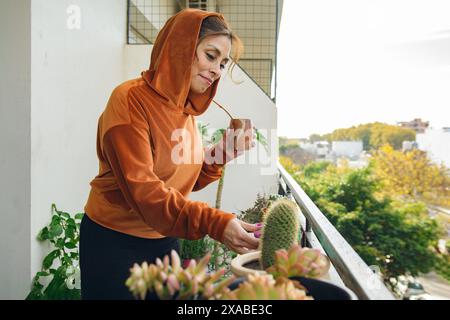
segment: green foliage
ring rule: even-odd
[[[53,249],[44,259],[42,265],[42,270],[38,272],[33,279],[31,291],[25,299],[29,300],[73,300],[81,298],[81,292],[79,286],[79,265],[78,267],[79,255],[78,249],[79,237],[80,223],[84,213],[79,213],[72,217],[69,213],[57,210],[55,204],[52,204],[52,218],[50,224],[42,229],[37,236],[37,240],[44,242],[50,242]],[[45,281],[49,281],[48,286],[41,283],[41,277]]]
[[[415,141],[416,134],[413,130],[383,123],[375,122],[352,127],[350,128],[343,128],[335,130],[332,133],[321,136],[317,135],[312,135],[315,140],[339,141],[344,140],[361,140],[363,143],[364,150],[368,151],[373,149],[377,149],[383,145],[389,144],[396,149],[401,149],[403,141]]]
[[[328,165],[326,169],[316,173],[315,164],[303,168],[293,176],[324,214],[368,265],[378,265],[386,279],[406,274],[416,275],[431,271],[437,262],[434,247],[439,237],[440,230],[436,221],[427,215],[426,206],[419,202],[407,202],[394,199],[386,195],[381,196],[382,183],[373,173],[372,167],[361,169],[338,168],[333,165]]]
[[[266,195],[262,195],[258,193],[256,201],[252,207],[244,211],[240,211],[239,217],[242,221],[253,224],[262,222],[264,218],[264,214],[265,214],[268,208],[273,202],[282,196],[275,194],[267,196]]]
[[[261,238],[261,265],[264,270],[275,263],[275,252],[280,249],[288,249],[298,241],[300,229],[299,210],[295,203],[287,199],[282,198],[277,200],[271,204],[265,217]]]
[[[208,269],[211,271],[217,271],[220,269],[224,269],[224,276],[229,276],[231,272],[231,261],[237,254],[229,249],[221,243],[207,236],[203,238],[198,240],[194,240],[180,239],[180,258],[184,260],[191,259],[199,260],[207,254],[210,254],[211,258],[208,263]]]
[[[436,266],[436,270],[438,274],[439,274],[448,281],[450,282],[450,255],[448,254],[440,256],[439,255],[438,260]]]

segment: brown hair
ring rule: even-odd
[[[216,16],[209,16],[203,20],[200,31],[197,44],[199,43],[207,37],[217,35],[225,35],[231,40],[232,48],[231,58],[232,62],[228,69],[228,73],[235,84],[239,82],[234,81],[231,75],[231,73],[238,62],[243,52],[244,48],[242,41],[236,34],[232,31],[227,22]]]

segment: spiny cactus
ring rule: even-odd
[[[303,248],[299,245],[295,243],[287,252],[285,249],[281,249],[276,252],[275,264],[266,270],[268,273],[272,274],[275,278],[282,277],[286,277],[299,276],[311,278],[318,278],[326,274],[330,267],[330,260],[317,249]]]
[[[306,295],[305,289],[297,284],[299,283],[285,278],[281,278],[274,280],[273,276],[269,274],[264,275],[250,274],[247,281],[240,284],[238,288],[232,291],[228,289],[226,291],[220,298],[224,300],[312,300],[312,297]]]
[[[145,262],[140,266],[136,263],[130,270],[131,274],[125,284],[133,294],[137,298],[144,300],[148,291],[155,292],[161,300],[174,299],[184,300],[185,299],[213,299],[219,297],[224,289],[235,279],[234,276],[218,281],[224,274],[223,268],[214,273],[208,273],[208,263],[211,255],[209,253],[200,260],[197,265],[196,260],[191,260],[187,268],[183,269],[180,263],[180,259],[176,251],[172,250],[171,254],[172,262],[170,263],[168,254],[162,260],[158,258],[155,264],[149,264]]]
[[[266,215],[262,231],[261,242],[261,257],[260,261],[262,269],[266,269],[275,263],[275,252],[280,249],[288,249],[293,245],[297,243],[300,228],[299,215],[299,210],[295,202],[283,198],[277,200],[271,204]]]

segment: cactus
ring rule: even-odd
[[[330,260],[317,249],[303,248],[297,244],[291,247],[288,251],[281,249],[276,252],[275,264],[266,270],[268,273],[272,274],[275,278],[284,277],[286,278],[295,276],[299,276],[311,278],[318,278],[327,273],[330,267]]]
[[[240,284],[238,288],[232,291],[228,289],[226,291],[220,298],[224,300],[312,300],[312,297],[306,295],[304,288],[300,286],[297,281],[292,281],[285,278],[280,278],[275,280],[271,274],[265,275],[250,274],[247,281]]]
[[[137,263],[130,269],[131,275],[126,281],[126,285],[136,298],[145,299],[148,291],[152,291],[156,293],[161,300],[174,299],[184,300],[185,299],[213,299],[219,297],[224,289],[235,279],[233,276],[220,281],[218,280],[225,274],[223,269],[213,273],[208,273],[208,263],[211,255],[209,253],[198,262],[191,260],[187,268],[183,269],[181,265],[180,259],[176,251],[172,250],[171,255],[172,260],[170,265],[168,254],[162,260],[158,258],[155,264],[149,264],[145,261],[140,267]]]
[[[299,209],[295,203],[287,199],[282,198],[273,202],[269,208],[264,221],[261,238],[261,255],[260,262],[262,269],[266,269],[272,266],[275,262],[275,252],[280,249],[288,249],[293,245],[297,243],[300,228],[299,215]]]

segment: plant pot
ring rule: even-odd
[[[261,251],[254,251],[249,253],[244,254],[236,256],[231,262],[231,270],[235,276],[240,277],[245,277],[249,274],[267,274],[267,272],[261,269],[259,262],[261,253]],[[325,280],[330,280],[328,273],[319,278]],[[254,265],[252,267],[245,266],[246,264]]]
[[[319,300],[356,300],[357,298],[355,294],[346,287],[338,286],[330,282],[328,273],[326,275],[318,279],[307,278],[303,277],[290,277],[290,279],[297,280],[307,289],[309,295],[313,296],[314,299]],[[238,279],[230,285],[230,289],[238,288],[236,287],[246,279],[249,274],[258,274],[262,275],[268,273],[260,268],[259,263],[261,251],[255,251],[245,254],[239,255],[232,260],[231,265],[231,270]],[[258,269],[248,268],[247,264],[257,265]]]
[[[316,300],[357,300],[356,295],[352,291],[345,287],[338,286],[326,281],[316,279],[301,277],[290,277],[290,279],[299,281],[301,285],[305,287],[308,296],[312,296]],[[246,277],[240,277],[234,281],[229,285],[229,289],[232,290],[237,289],[242,282],[246,281]]]
[[[267,274],[265,270],[259,269],[255,269],[244,266],[250,263],[259,263],[259,257],[260,259],[261,250],[252,252],[236,256],[231,262],[231,270],[236,277],[246,277],[250,274]]]

